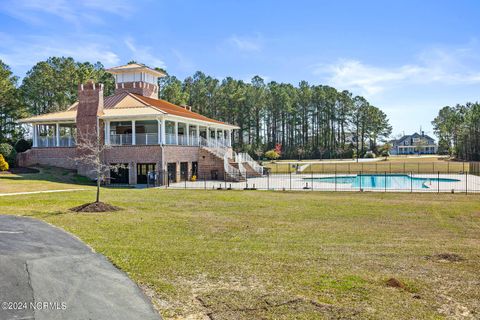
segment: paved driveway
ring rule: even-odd
[[[29,218],[0,215],[0,320],[21,319],[53,320],[58,319],[81,320],[90,319],[161,319],[158,314],[136,284],[123,273],[114,267],[104,256],[95,253],[82,242],[60,229],[43,222]]]

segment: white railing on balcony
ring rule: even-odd
[[[40,136],[38,137],[37,138],[37,143],[38,147],[56,147],[56,137],[54,136]]]
[[[176,143],[176,138],[175,134],[173,134],[167,133],[165,137],[165,144],[170,145],[175,145]]]
[[[131,145],[132,143],[132,134],[111,134],[110,137],[110,144],[113,145]]]
[[[251,168],[261,175],[263,175],[263,167],[256,162],[248,153],[240,153],[236,155],[236,161],[239,163],[247,162]]]
[[[158,133],[143,133],[139,134],[136,134],[136,145],[153,145],[158,144]]]
[[[222,139],[216,139],[218,140],[212,139],[214,138],[208,140],[202,137],[200,139],[200,145],[205,147],[214,148],[228,148],[228,145],[226,144],[226,140]]]
[[[193,146],[199,146],[199,141],[200,139],[193,135],[191,135],[189,139],[189,141],[188,145]]]
[[[75,138],[72,136],[60,136],[59,143],[60,141],[60,147],[71,147],[75,146]]]

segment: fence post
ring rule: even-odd
[[[204,190],[206,190],[206,173],[204,173]]]
[[[440,191],[440,173],[438,170],[437,177],[437,193],[441,192]]]
[[[362,191],[362,170],[360,171],[359,184],[359,191]],[[362,162],[362,166],[363,168],[363,164]]]
[[[464,175],[465,173],[465,194],[468,194],[468,175],[465,171]]]
[[[403,172],[405,175],[406,170],[405,169],[405,161],[403,164]]]
[[[412,194],[413,191],[413,172],[411,172],[410,175],[410,190]]]
[[[292,174],[290,169],[289,174],[289,188],[291,191],[292,187]]]
[[[187,184],[188,176],[188,172],[187,175],[186,174],[185,179],[184,188],[187,189]]]
[[[311,165],[310,164],[311,172],[311,189],[313,192],[314,188],[313,173],[313,170]]]
[[[269,175],[270,175],[268,170],[267,173],[267,190],[269,190]]]
[[[225,189],[227,189],[227,182],[226,175],[227,175],[225,171],[224,172],[224,177]]]
[[[335,171],[335,191],[337,191],[337,171]]]
[[[384,181],[384,190],[386,193],[387,189],[387,173],[385,170]]]

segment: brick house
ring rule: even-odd
[[[245,175],[261,175],[262,169],[245,154],[236,155],[231,148],[232,131],[239,127],[209,118],[194,112],[187,106],[178,106],[158,98],[158,78],[166,75],[141,64],[130,64],[108,69],[115,79],[115,94],[104,97],[102,84],[88,83],[78,85],[78,100],[65,111],[51,113],[30,117],[19,122],[33,126],[33,149],[18,155],[19,166],[29,166],[37,164],[48,165],[77,170],[80,175],[91,176],[90,170],[77,165],[74,159],[79,153],[76,143],[76,137],[91,131],[106,144],[112,146],[104,152],[104,161],[113,164],[123,164],[124,168],[117,172],[111,172],[107,183],[118,183],[139,184],[146,183],[148,172],[161,172],[163,177],[161,183],[165,183],[165,177],[175,182],[190,179],[195,175],[200,178],[229,180],[234,181],[242,180]]]

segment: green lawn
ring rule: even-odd
[[[53,190],[76,189],[81,189],[88,188],[91,184],[87,178],[77,175],[71,170],[49,167],[38,167],[39,173],[23,174],[0,173],[0,194],[5,193],[28,192]]]
[[[200,319],[208,314],[214,319],[323,319],[342,318],[373,319],[409,319],[478,318],[480,314],[480,272],[480,199],[477,195],[348,193],[241,191],[214,191],[147,189],[103,189],[104,201],[125,208],[120,212],[101,214],[81,214],[69,212],[68,208],[93,200],[94,190],[57,194],[39,194],[0,198],[0,213],[31,216],[59,226],[76,235],[125,271],[147,291],[162,314],[166,319],[183,318]],[[451,262],[431,257],[442,252],[459,254],[464,260]],[[392,276],[405,283],[406,289],[388,288],[384,282]]]

